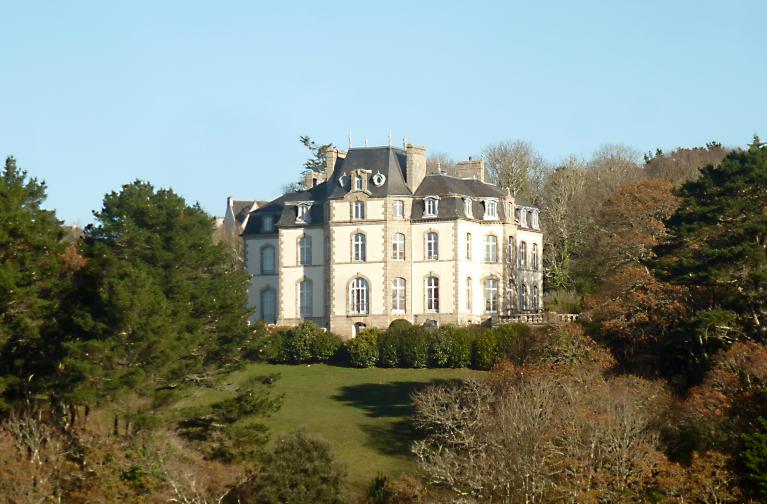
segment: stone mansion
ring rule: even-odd
[[[540,312],[542,284],[542,240],[538,209],[515,202],[510,193],[486,182],[483,160],[470,160],[457,164],[455,176],[427,172],[425,148],[407,144],[405,149],[391,147],[351,148],[346,152],[327,149],[325,173],[307,173],[303,190],[284,194],[251,210],[242,233],[247,271],[253,276],[248,296],[254,319],[289,326],[309,319],[347,339],[366,326],[386,328],[394,319],[403,318],[415,323],[454,324],[480,323],[500,315]]]

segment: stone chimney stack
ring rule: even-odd
[[[485,182],[485,172],[484,161],[483,159],[475,160],[470,159],[467,161],[458,162],[456,166],[457,176],[460,178],[471,178]]]
[[[335,147],[329,147],[324,150],[326,162],[325,173],[325,180],[329,180],[333,173],[336,162],[338,158],[338,152]]]
[[[406,181],[410,190],[414,193],[423,180],[426,174],[426,151],[428,150],[424,147],[407,144],[406,147]]]

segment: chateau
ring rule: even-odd
[[[327,149],[325,173],[307,173],[303,190],[287,193],[272,201],[263,203],[249,213],[243,233],[246,266],[252,277],[248,301],[255,310],[254,319],[289,326],[309,319],[347,339],[366,327],[385,327],[400,317],[416,324],[479,323],[498,316],[541,312],[542,283],[542,241],[538,209],[515,202],[510,193],[486,182],[483,160],[470,160],[457,164],[455,176],[427,172],[426,148],[407,144],[405,149],[391,147],[351,148],[346,152]]]

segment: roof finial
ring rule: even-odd
[[[349,129],[348,138],[348,148],[351,149],[352,147],[352,139],[351,132]]]
[[[368,147],[368,139],[366,135],[364,138],[364,146],[367,147]]]
[[[391,141],[391,129],[389,129],[388,134],[388,145],[390,148],[392,144]]]
[[[405,134],[403,136],[403,149],[405,149],[407,145],[407,136],[405,131]]]

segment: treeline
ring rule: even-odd
[[[767,147],[756,138],[747,149],[725,149],[715,142],[701,148],[651,153],[639,164],[636,153],[612,147],[598,151],[590,161],[569,160],[552,169],[524,143],[500,144],[485,154],[493,178],[516,188],[518,197],[542,206],[549,306],[566,303],[584,313],[583,336],[601,347],[587,365],[542,365],[538,361],[496,367],[490,380],[431,388],[416,396],[416,422],[426,437],[414,447],[422,469],[439,490],[471,501],[532,502],[767,502],[767,283]]]

